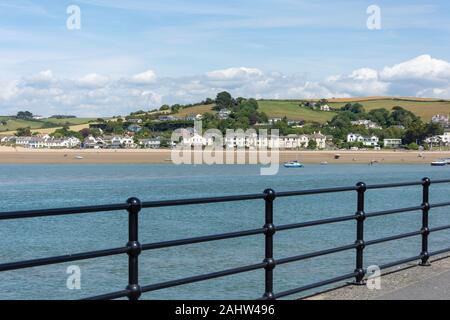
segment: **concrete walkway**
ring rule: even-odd
[[[345,285],[345,286],[307,298],[311,300],[450,300],[450,256],[446,256],[430,259],[432,265],[428,267],[417,266],[417,262],[390,269],[384,272],[381,277],[381,290],[371,290],[364,286]]]

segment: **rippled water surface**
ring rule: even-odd
[[[281,191],[340,186],[351,186],[361,180],[368,184],[419,180],[427,175],[432,179],[450,178],[450,167],[431,167],[427,165],[309,165],[302,169],[281,169],[277,176],[260,176],[258,166],[183,166],[161,165],[0,165],[0,211],[39,209],[125,202],[128,197],[135,196],[145,201],[152,200],[258,193],[269,187]],[[127,212],[113,212],[9,221],[0,221],[0,263],[124,246],[127,241]],[[74,299],[124,289],[127,281],[127,255],[111,257],[0,273],[0,299]],[[264,224],[264,205],[262,200],[143,210],[140,216],[140,241],[144,243],[257,228]],[[144,252],[140,258],[140,282],[145,285],[261,262],[264,256],[264,241],[262,235]],[[142,295],[146,299],[220,299],[235,298],[250,299],[259,297],[264,291],[264,270],[256,271],[164,290]],[[279,225],[352,214],[356,211],[356,192],[286,198],[275,199],[275,224]],[[355,221],[282,232],[275,234],[275,259],[353,243],[355,239]],[[275,270],[275,291],[278,292],[353,271],[355,252],[351,251],[279,266]],[[418,205],[422,202],[421,186],[381,190],[371,190],[367,192],[366,212],[371,212],[396,207],[408,207]],[[421,212],[413,212],[375,218],[366,220],[365,235],[367,240],[421,229]],[[365,265],[380,264],[420,254],[420,236],[368,247],[365,251]],[[67,267],[75,264],[81,267],[81,290],[66,289]],[[450,247],[450,233],[445,231],[430,235],[430,251]],[[432,209],[430,216],[430,226],[450,224],[449,208]],[[450,184],[431,186],[431,202],[450,201]]]

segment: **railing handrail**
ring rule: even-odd
[[[5,220],[102,212],[127,210],[129,217],[128,243],[123,247],[78,253],[74,254],[0,264],[0,272],[116,255],[127,254],[129,258],[128,286],[123,290],[93,297],[89,299],[111,299],[127,297],[131,300],[139,299],[142,293],[153,291],[260,269],[265,269],[265,292],[261,299],[271,300],[298,293],[355,277],[355,284],[364,284],[364,278],[367,271],[364,267],[364,249],[368,246],[421,235],[422,239],[422,249],[419,255],[382,265],[379,269],[384,269],[416,260],[421,260],[421,265],[429,265],[429,257],[450,251],[450,248],[428,253],[428,234],[449,229],[450,225],[429,228],[428,217],[431,208],[450,206],[450,202],[429,204],[429,188],[431,184],[450,183],[450,179],[432,180],[424,178],[420,181],[367,185],[361,182],[352,187],[339,187],[281,192],[277,193],[269,188],[262,193],[241,195],[141,202],[138,198],[129,198],[126,203],[78,207],[5,212],[0,214],[0,220]],[[265,225],[261,228],[144,244],[139,243],[138,230],[139,213],[144,208],[153,208],[256,200],[265,200]],[[142,251],[146,251],[171,247],[258,235],[265,234],[265,257],[262,262],[221,271],[143,286],[139,285],[138,266],[138,258]],[[277,226],[273,222],[273,204],[276,198],[346,192],[357,191],[357,205],[356,214]],[[356,266],[354,272],[279,293],[273,293],[273,273],[276,266],[344,251],[356,249]],[[335,248],[326,249],[295,256],[274,259],[273,239],[276,232],[342,222],[356,220],[356,239],[354,243]],[[419,185],[423,188],[422,203],[416,206],[365,213],[365,194],[367,190],[383,189]],[[422,210],[422,229],[367,241],[364,237],[364,224],[366,219],[388,215]]]

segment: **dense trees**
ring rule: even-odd
[[[75,137],[81,140],[82,138],[83,140],[83,135],[79,132],[73,131],[69,129],[71,128],[67,125],[62,128],[55,130],[56,131],[51,134],[52,137],[56,138]]]
[[[33,118],[33,114],[31,112],[27,111],[19,111],[16,116],[17,119],[25,120],[29,120]]]
[[[232,108],[235,103],[235,102],[230,93],[229,93],[225,91],[223,92],[218,93],[215,102],[216,103],[215,110],[216,108],[218,110],[226,108],[224,109]]]
[[[32,136],[30,127],[25,127],[27,128],[18,128],[16,131],[16,136]]]

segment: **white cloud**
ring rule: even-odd
[[[287,75],[279,72],[264,72],[260,69],[245,67],[236,67],[208,72],[203,75],[184,77],[157,77],[154,71],[148,70],[131,76],[113,77],[92,73],[80,78],[71,79],[59,78],[49,70],[43,71],[35,75],[25,77],[0,84],[0,113],[14,113],[20,110],[27,109],[35,113],[46,115],[57,113],[68,113],[83,116],[106,116],[124,114],[140,109],[152,109],[164,104],[199,102],[207,97],[213,98],[220,91],[227,90],[234,96],[288,99],[346,97],[376,95],[398,95],[450,99],[450,63],[424,55],[411,60],[378,70],[370,68],[360,68],[343,75],[332,75],[321,81],[306,81],[302,74]]]
[[[263,72],[261,70],[254,68],[239,67],[231,68],[221,70],[217,70],[213,71],[207,73],[207,77],[212,80],[217,80],[221,81],[226,80],[242,80],[262,76]]]
[[[135,75],[131,77],[130,81],[131,83],[140,84],[146,84],[153,83],[156,79],[156,73],[152,70],[147,70],[147,71]]]
[[[108,82],[109,78],[95,73],[93,73],[85,76],[77,80],[78,85],[92,88],[105,86]]]
[[[409,80],[413,79],[435,81],[450,80],[450,63],[446,61],[432,58],[430,55],[421,55],[411,60],[389,67],[385,67],[381,73],[381,78],[385,80]]]

